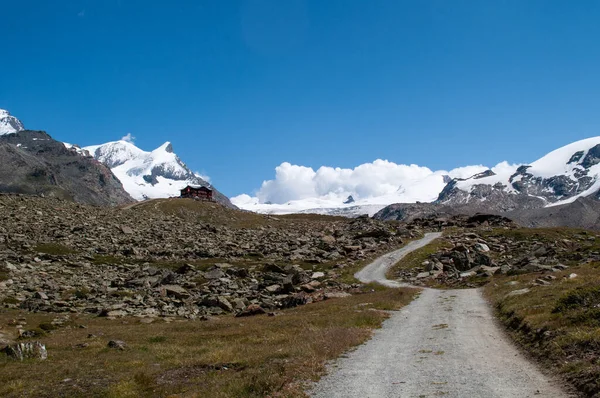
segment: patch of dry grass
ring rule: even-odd
[[[590,396],[600,393],[600,294],[597,290],[600,286],[600,263],[588,263],[573,267],[565,271],[550,274],[557,277],[549,286],[531,286],[532,282],[542,275],[539,273],[495,278],[484,290],[487,296],[497,309],[500,318],[508,327],[514,338],[539,359],[553,367],[576,385],[579,390]],[[519,295],[510,296],[509,292],[529,288],[530,292]],[[576,278],[568,279],[571,273],[577,274]]]
[[[172,198],[170,199],[161,199],[149,200],[136,205],[127,211],[149,211],[153,212],[157,211],[190,220],[196,220],[200,222],[205,222],[214,225],[220,225],[235,228],[254,228],[262,226],[277,226],[288,223],[329,223],[336,221],[349,222],[349,219],[345,217],[310,214],[279,215],[275,216],[260,214],[248,211],[235,210],[227,208],[215,202],[209,202],[197,201],[192,199]]]
[[[95,317],[73,316],[71,326],[51,331],[39,339],[48,346],[49,358],[42,362],[33,361],[15,362],[0,355],[0,396],[13,397],[127,397],[176,395],[183,397],[302,397],[303,381],[317,379],[323,374],[325,362],[338,356],[369,338],[372,330],[379,327],[388,314],[385,310],[397,309],[411,301],[416,291],[408,289],[372,289],[376,291],[341,299],[333,299],[284,311],[275,317],[261,316],[246,318],[221,317],[208,321],[176,321],[144,324],[133,318],[113,321]],[[0,313],[0,324],[4,333],[17,330],[8,325],[10,319],[23,317],[31,328],[49,322],[53,316],[10,311]],[[107,347],[108,340],[118,340],[127,342],[128,350],[118,351]]]

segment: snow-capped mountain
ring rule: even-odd
[[[600,136],[575,142],[553,151],[533,163],[494,168],[466,179],[456,178],[449,182],[440,194],[436,203],[447,205],[463,205],[467,204],[485,207],[492,210],[507,211],[518,209],[548,207],[571,203],[581,197],[597,195],[600,189]]]
[[[240,208],[263,213],[279,214],[296,213],[311,213],[354,216],[365,213],[371,215],[391,204],[402,203],[427,203],[461,210],[505,212],[542,208],[571,203],[582,197],[600,199],[600,137],[593,137],[572,143],[549,153],[535,162],[527,164],[511,164],[503,162],[491,168],[480,166],[467,166],[448,171],[433,171],[416,165],[406,166],[384,161],[377,161],[350,169],[323,168],[316,171],[304,167],[284,164],[276,169],[277,173],[276,179],[264,182],[256,197],[241,195],[231,199]],[[264,201],[264,192],[287,193],[290,186],[306,197],[272,203]],[[358,193],[361,189],[370,193],[366,195]],[[328,187],[329,191],[319,191],[323,186]],[[350,194],[353,201],[346,200]]]
[[[19,131],[25,130],[23,123],[18,119],[10,114],[7,110],[0,109],[0,135],[3,135],[15,133]]]
[[[139,148],[129,141],[121,140],[99,145],[95,145],[82,148],[97,160],[108,166],[123,185],[124,189],[136,200],[179,196],[179,191],[187,185],[202,185],[210,187],[214,190],[216,200],[224,205],[232,206],[230,200],[213,188],[209,182],[190,170],[173,151],[171,143],[166,142],[155,150],[148,152]]]

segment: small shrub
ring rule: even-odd
[[[167,339],[167,337],[165,336],[154,336],[148,339],[149,343],[162,343],[166,341]]]
[[[1,301],[5,304],[15,304],[15,305],[19,303],[19,299],[18,301],[15,297],[6,297]]]
[[[560,313],[574,309],[588,309],[600,307],[600,287],[583,287],[570,292],[560,298],[552,312],[555,313]]]
[[[43,322],[39,324],[39,329],[40,329],[47,332],[47,331],[51,331],[57,329],[57,326],[49,322]]]
[[[85,299],[89,296],[90,292],[91,291],[87,288],[85,287],[77,289],[74,293],[75,297],[79,299]]]
[[[135,294],[136,293],[131,291],[125,290],[118,290],[110,293],[110,296],[115,297],[133,297]]]
[[[75,253],[75,250],[60,244],[50,243],[43,243],[39,244],[35,247],[35,251],[41,253],[52,255],[66,255]]]

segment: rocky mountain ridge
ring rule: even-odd
[[[197,173],[192,172],[182,160],[174,153],[171,143],[167,142],[155,150],[148,152],[142,150],[129,141],[123,140],[81,148],[77,145],[66,143],[62,146],[44,132],[27,132],[22,122],[7,111],[0,109],[0,136],[2,143],[14,145],[2,149],[4,154],[0,159],[0,169],[6,169],[0,180],[0,192],[11,192],[35,194],[45,193],[82,202],[101,205],[126,203],[133,199],[140,200],[179,196],[179,191],[187,185],[200,185],[212,188],[214,200],[228,207],[235,208],[228,198],[217,190],[204,178]],[[96,179],[82,175],[92,168],[100,168],[101,176]],[[68,164],[79,169],[79,174],[69,169]],[[56,167],[52,171],[46,170],[51,163]],[[53,164],[60,159],[65,160],[59,165]],[[48,182],[39,176],[50,176]],[[61,171],[59,179],[56,177],[57,169]],[[91,187],[96,180],[100,186]],[[70,154],[68,159],[61,158],[66,154]],[[105,164],[109,169],[99,167]],[[11,173],[10,169],[16,169],[15,173]],[[81,182],[81,189],[77,188]]]
[[[75,149],[69,149],[62,143],[55,140],[46,132],[23,130],[13,133],[0,135],[0,192],[11,192],[62,198],[84,203],[102,206],[119,205],[134,201],[124,190],[120,182],[108,168],[92,158],[81,156]]]
[[[482,204],[489,209],[503,212],[554,206],[571,203],[581,197],[597,196],[600,189],[600,136],[572,143],[549,153],[531,164],[515,165],[495,171],[491,169],[466,179],[454,179],[447,184],[435,203],[446,205]]]

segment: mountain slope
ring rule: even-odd
[[[215,189],[211,184],[188,168],[173,151],[171,143],[166,142],[158,148],[150,152],[144,151],[128,141],[121,140],[99,145],[90,146],[82,148],[97,160],[108,166],[122,183],[126,191],[134,198],[138,200],[179,196],[179,190],[188,185],[202,185],[210,187],[214,190],[214,196],[217,202],[229,207],[234,208],[228,198]]]
[[[448,205],[482,205],[486,208],[501,211],[510,211],[520,209],[530,209],[571,203],[579,198],[596,194],[600,189],[600,137],[594,137],[569,144],[552,152],[528,165],[516,165],[499,169],[495,171],[491,169],[467,179],[452,179],[441,192],[436,203]]]
[[[75,150],[69,149],[62,143],[55,140],[44,132],[23,130],[15,133],[0,135],[0,192],[9,193],[19,193],[51,196],[94,205],[118,205],[128,203],[133,201],[109,168],[89,157],[82,156]]]

